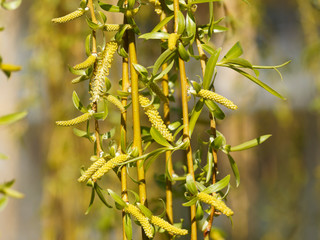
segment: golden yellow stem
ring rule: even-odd
[[[182,111],[183,113],[183,123],[184,127],[183,132],[183,139],[186,140],[190,140],[189,132],[188,99],[187,93],[188,87],[184,61],[179,57],[178,61],[179,65],[180,76],[181,86]],[[197,225],[195,217],[196,215],[196,206],[195,204],[191,206],[190,205],[191,225],[191,240],[196,240],[197,238]],[[189,146],[186,151],[187,153],[187,160],[188,172],[193,178],[194,180],[194,171],[191,146]],[[173,4],[174,6],[174,32],[177,33],[178,29],[178,20],[179,4],[179,0],[174,0]]]

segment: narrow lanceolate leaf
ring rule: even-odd
[[[105,87],[105,77],[109,75],[109,69],[110,69],[113,58],[113,56],[116,51],[118,47],[117,43],[112,41],[111,42],[107,42],[104,51],[99,54],[97,63],[96,64],[94,72],[94,76],[92,81],[91,84],[91,88],[92,102],[97,102],[95,101],[99,100],[100,96],[104,94],[106,90]]]
[[[181,35],[176,33],[172,33],[169,35],[168,42],[168,47],[171,51],[175,49],[176,47],[177,40],[178,40],[180,36]]]
[[[63,23],[68,22],[75,19],[80,17],[84,14],[86,10],[84,9],[79,9],[62,17],[52,19],[52,22],[57,23]]]
[[[143,108],[145,112],[145,113],[148,117],[150,122],[151,122],[152,126],[158,130],[164,138],[171,142],[172,140],[173,142],[173,137],[171,133],[168,129],[166,125],[164,123],[159,113],[151,103],[149,99],[141,95],[139,95],[139,100],[140,104]]]
[[[27,115],[27,112],[25,111],[21,112],[19,112],[10,114],[3,116],[0,117],[0,125],[9,124],[17,121],[23,118]]]
[[[235,110],[238,108],[233,102],[222,96],[214,92],[207,90],[203,90],[203,89],[198,92],[198,94],[199,96],[205,99],[209,99],[221,104],[230,109]]]
[[[110,170],[114,168],[120,164],[128,160],[129,156],[125,154],[122,154],[112,159],[107,162],[94,173],[91,178],[92,178],[93,181],[95,181],[100,178]]]
[[[78,70],[85,69],[93,65],[94,64],[97,57],[96,55],[90,55],[85,61],[81,63],[74,66],[73,69]]]
[[[203,192],[205,193],[209,193],[207,194],[217,192],[221,190],[227,186],[229,184],[230,180],[230,175],[228,175],[219,181],[204,189]]]
[[[127,205],[124,209],[124,211],[130,214],[136,218],[139,222],[144,230],[145,233],[148,238],[153,238],[153,230],[151,225],[149,222],[147,217],[145,217],[137,207],[131,204],[127,204]]]
[[[179,228],[172,225],[168,222],[159,217],[155,216],[152,215],[150,220],[152,224],[156,225],[165,230],[170,234],[173,235],[184,235],[188,234],[188,230]]]
[[[100,158],[94,162],[84,173],[78,180],[78,182],[85,182],[89,180],[93,174],[103,166],[106,162],[104,158]]]
[[[256,146],[263,143],[264,142],[270,137],[273,135],[267,134],[269,135],[264,135],[252,140],[248,141],[236,146],[230,148],[230,152],[239,151],[245,150]]]
[[[86,121],[90,119],[94,112],[92,111],[85,113],[82,115],[70,120],[62,121],[56,121],[56,124],[59,126],[72,126]]]
[[[10,64],[0,64],[0,69],[4,71],[11,72],[19,71],[21,70],[21,66],[14,65]]]
[[[208,204],[213,206],[218,210],[227,216],[231,216],[235,213],[229,208],[228,208],[224,202],[216,197],[216,195],[210,195],[206,193],[202,192],[200,192],[199,194],[198,192],[197,198],[201,201]]]
[[[124,107],[120,101],[119,99],[114,96],[110,94],[107,94],[107,96],[105,96],[105,99],[115,105],[121,112],[125,112],[125,108]]]

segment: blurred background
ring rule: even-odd
[[[218,122],[218,130],[226,136],[228,144],[235,145],[264,134],[272,134],[272,138],[257,148],[233,154],[241,175],[240,188],[232,188],[228,203],[235,212],[232,227],[225,215],[215,219],[214,226],[217,230],[211,239],[248,239],[277,240],[320,239],[320,150],[319,146],[320,126],[320,0],[313,0],[251,1],[249,5],[239,0],[225,1],[225,6],[216,5],[216,17],[225,16],[224,24],[229,28],[229,32],[216,34],[212,41],[218,47],[222,46],[225,52],[239,39],[244,50],[244,56],[256,65],[276,65],[292,59],[290,64],[280,70],[283,75],[283,82],[274,70],[261,71],[260,79],[287,97],[287,102],[276,98],[248,80],[229,70],[219,68],[215,86],[217,92],[233,100],[240,108],[235,112],[226,111],[226,119]],[[28,118],[14,124],[0,127],[0,152],[5,153],[10,159],[0,161],[0,182],[16,179],[14,188],[25,194],[25,199],[11,199],[6,207],[0,214],[0,240],[24,240],[121,239],[120,212],[105,207],[97,199],[89,215],[84,215],[90,199],[91,189],[77,182],[81,165],[89,166],[89,157],[93,152],[91,142],[74,136],[71,128],[56,127],[54,121],[69,119],[79,114],[71,102],[73,89],[86,100],[87,84],[72,85],[70,81],[73,77],[67,66],[77,64],[85,58],[84,41],[89,31],[83,19],[60,25],[51,24],[51,19],[73,11],[78,7],[79,1],[45,0],[23,0],[22,5],[15,11],[0,10],[0,25],[5,27],[5,31],[0,32],[0,52],[4,62],[19,64],[23,68],[21,72],[13,74],[9,80],[0,71],[0,115],[27,109]],[[150,59],[156,59],[160,52],[159,42],[138,40],[138,61],[142,64],[150,65]],[[137,20],[142,32],[150,31],[157,23],[152,7],[144,6]],[[166,194],[154,179],[154,172],[148,173],[148,196],[155,201]],[[175,200],[175,223],[188,215],[182,206],[183,198]],[[200,73],[200,64],[192,62],[187,65],[188,77],[195,80]],[[227,158],[219,154],[219,168],[221,176],[231,173]],[[109,188],[119,190],[119,181],[115,174],[109,174],[103,182]],[[207,7],[199,4],[197,12],[197,21],[204,24],[208,18]],[[104,127],[108,131],[119,122],[119,114],[109,114],[108,122]],[[111,78],[116,82],[121,78],[119,64],[113,64]],[[108,14],[108,23],[121,23],[122,15]],[[204,132],[208,127],[208,114],[204,113],[199,121]],[[120,57],[115,57],[115,61],[121,62]]]

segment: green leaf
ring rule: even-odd
[[[196,205],[196,217],[195,215],[196,221],[200,221],[203,217],[204,216],[204,212],[202,206],[202,204],[198,201]]]
[[[148,73],[147,69],[143,66],[139,64],[133,64],[134,67],[137,72],[145,78],[147,78],[148,74]]]
[[[103,193],[101,191],[100,187],[96,184],[95,183],[95,188],[96,192],[100,199],[103,203],[103,204],[109,208],[112,208],[112,206],[108,204],[104,196],[103,197]]]
[[[194,81],[191,81],[192,84],[194,89],[195,89],[197,93],[200,91],[202,87],[201,86],[198,82]]]
[[[174,64],[174,61],[172,61],[164,70],[155,76],[153,80],[156,81],[163,78],[163,76],[167,74],[172,68]]]
[[[8,2],[5,1],[7,0],[2,0],[1,3],[1,5],[4,9],[9,10],[13,10],[19,7],[22,1],[23,0],[15,0]]]
[[[237,58],[243,54],[243,51],[241,46],[239,42],[237,42],[237,43],[233,45],[233,46],[227,53],[224,57],[224,58],[231,59]]]
[[[208,100],[210,99],[206,100],[205,99],[205,103],[209,110],[214,116],[216,118],[222,120],[225,118],[225,114],[224,113],[219,107],[213,100]]]
[[[24,196],[23,194],[13,189],[9,188],[4,188],[3,191],[7,196],[15,198],[23,198]]]
[[[222,147],[223,141],[224,140],[222,136],[218,136],[214,139],[213,144],[213,148],[216,150],[220,149],[221,145]]]
[[[202,191],[203,192],[209,194],[216,192],[217,192],[223,189],[229,184],[230,180],[230,175],[228,175],[219,181],[211,185]]]
[[[0,154],[0,159],[3,160],[7,160],[9,158],[7,156],[1,153]]]
[[[236,180],[236,187],[238,187],[240,183],[240,176],[237,164],[236,163],[230,154],[228,154],[228,156],[229,162],[231,167]]]
[[[196,202],[199,200],[195,197],[193,198],[189,201],[185,203],[182,204],[183,206],[188,207],[193,205],[197,203]]]
[[[126,237],[128,240],[132,240],[132,224],[130,214],[126,213],[125,214],[125,231]]]
[[[191,117],[189,123],[189,132],[190,136],[191,136],[195,127],[197,121],[200,115],[204,105],[204,100],[202,99],[200,99],[196,104],[193,109],[191,113]]]
[[[142,38],[147,40],[152,39],[168,39],[170,34],[165,32],[149,32],[151,33],[146,33],[139,36],[139,38]]]
[[[85,70],[77,70],[73,69],[73,67],[72,66],[68,66],[69,70],[72,74],[84,76],[87,75]]]
[[[186,27],[187,35],[191,37],[192,35],[193,37],[193,38],[190,42],[190,44],[192,44],[194,40],[194,36],[196,35],[196,25],[194,17],[192,12],[190,11],[188,11],[186,17]]]
[[[5,208],[8,202],[8,200],[7,196],[4,196],[0,198],[0,212]]]
[[[207,44],[201,44],[201,45],[203,49],[204,50],[210,54],[210,55],[214,55],[216,53],[217,49],[215,49]]]
[[[189,2],[188,1],[188,5],[192,6],[190,5],[194,4],[209,3],[210,2],[219,2],[223,0],[194,0]]]
[[[89,214],[90,211],[93,205],[93,204],[95,197],[95,190],[92,186],[91,198],[90,199],[89,205],[85,213],[85,215]]]
[[[76,92],[74,90],[73,93],[72,100],[75,107],[75,108],[84,113],[88,112],[87,111],[87,110],[83,105],[80,100]]]
[[[27,115],[27,112],[25,111],[21,111],[23,112],[19,112],[10,114],[0,117],[0,125],[9,124],[13,123],[23,118]]]
[[[88,18],[87,17],[86,21],[89,27],[94,30],[101,29],[105,26],[103,24],[95,23]]]
[[[107,4],[99,2],[100,7],[104,10],[106,11],[113,12],[124,12],[124,9],[123,9],[118,6]]]
[[[181,58],[182,59],[186,62],[189,61],[189,55],[187,51],[181,42],[179,42],[178,45],[178,49],[179,55]]]
[[[152,138],[159,144],[163,146],[165,146],[171,148],[172,148],[172,146],[161,134],[158,130],[153,127],[151,127],[150,132]]]
[[[114,200],[117,204],[123,208],[125,208],[127,205],[123,199],[122,201],[122,198],[110,189],[106,190],[108,191],[110,195]]]
[[[155,75],[156,75],[156,74],[161,66],[166,62],[167,62],[172,59],[175,55],[176,52],[174,51],[170,51],[172,50],[168,49],[162,53],[156,61],[153,68],[153,73],[151,74]]]
[[[270,137],[273,135],[269,134],[267,135],[263,135],[257,138],[253,139],[249,141],[247,141],[241,144],[230,148],[230,152],[241,151],[251,148],[252,148],[263,143],[264,142]]]
[[[285,98],[277,92],[267,85],[255,77],[251,75],[244,71],[237,68],[231,67],[231,68],[247,78],[255,83],[266,90],[267,91],[277,97],[278,97],[283,100],[286,100],[286,98]]]
[[[248,61],[242,58],[236,58],[232,59],[223,59],[222,62],[226,64],[238,65],[239,66],[245,68],[253,69],[253,68],[252,64]]]
[[[91,34],[90,34],[86,37],[85,44],[86,55],[89,56],[91,55],[91,37],[92,39]]]
[[[156,32],[157,32],[169,22],[170,22],[171,19],[173,19],[174,15],[169,16],[167,17],[157,24],[151,32],[151,33]]]
[[[153,215],[151,211],[145,206],[139,203],[137,203],[137,205],[143,214],[150,219],[151,219],[152,215]]]
[[[129,0],[127,1],[128,3],[128,9],[132,9],[133,8],[136,1],[134,0]]]
[[[180,121],[176,121],[176,122],[171,123],[168,125],[168,129],[172,131],[173,131],[179,127],[180,125],[181,127],[181,122]]]
[[[212,169],[214,164],[213,162],[214,158],[213,160],[213,155],[211,149],[211,148],[208,149],[207,158],[207,162],[208,170],[206,176],[206,182],[207,184],[210,180],[212,176]]]
[[[185,29],[185,21],[184,16],[181,11],[178,11],[178,28],[177,33],[179,34],[183,34],[183,33]]]
[[[209,59],[206,66],[205,73],[203,81],[203,89],[208,90],[210,86],[211,82],[215,69],[216,64],[221,51],[221,48],[220,48],[216,50],[215,51]]]
[[[194,195],[196,195],[198,192],[195,182],[192,176],[190,175],[192,174],[188,174],[186,177],[186,186],[190,193]]]

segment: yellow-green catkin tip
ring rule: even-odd
[[[52,19],[52,22],[57,23],[63,23],[68,22],[77,18],[81,17],[85,13],[85,9],[79,9],[62,17]]]
[[[92,55],[90,55],[85,61],[81,63],[74,66],[73,69],[78,70],[85,69],[89,67],[94,64],[97,57],[98,56]]]
[[[99,55],[97,63],[95,67],[93,81],[92,79],[91,88],[92,102],[97,102],[95,101],[99,100],[100,96],[104,94],[105,90],[105,77],[109,75],[109,69],[110,69],[113,58],[113,56],[116,51],[118,46],[116,42],[110,41],[112,42],[107,42],[104,50]]]
[[[100,158],[94,162],[84,173],[78,180],[78,182],[84,182],[88,181],[95,172],[106,163],[105,159],[104,158]]]
[[[163,91],[159,88],[157,84],[153,82],[152,81],[149,85],[149,86],[154,93],[164,102],[166,102],[164,103],[168,102],[168,100],[166,96],[164,95]]]
[[[105,24],[104,26],[104,30],[109,32],[114,31],[118,31],[120,29],[121,25],[119,24]]]
[[[131,204],[128,204],[124,209],[124,211],[130,214],[136,218],[139,222],[144,230],[145,233],[148,238],[153,238],[153,234],[152,227],[148,220],[148,218],[141,213],[140,209],[135,206]]]
[[[72,126],[86,121],[90,119],[93,114],[93,112],[87,112],[89,113],[84,113],[84,114],[73,119],[64,121],[56,121],[56,124],[59,126]]]
[[[110,102],[116,106],[121,112],[125,112],[125,109],[120,100],[117,100],[119,99],[114,96],[109,94],[105,97],[106,99],[106,100]]]
[[[174,235],[184,235],[188,234],[188,230],[182,229],[179,228],[172,225],[168,222],[159,217],[155,216],[152,216],[150,222],[151,220],[151,223],[165,230],[171,234]]]
[[[168,42],[168,47],[171,51],[175,49],[176,47],[177,40],[179,39],[180,35],[176,33],[172,33],[169,35]]]
[[[238,109],[237,104],[236,106],[233,102],[226,98],[214,92],[207,90],[205,90],[201,89],[198,93],[199,96],[203,98],[212,100],[222,105],[223,105],[228,108],[234,110]]]
[[[224,202],[216,197],[217,196],[207,194],[207,193],[200,192],[197,196],[199,200],[203,202],[213,206],[213,207],[221,212],[227,216],[231,216],[235,213],[229,208],[228,208]]]
[[[171,133],[166,126],[161,118],[159,113],[151,103],[149,99],[141,95],[139,95],[139,100],[140,104],[144,109],[145,113],[148,117],[150,122],[151,122],[152,126],[156,128],[161,134],[164,138],[171,142],[172,140],[173,142],[173,137]]]
[[[99,179],[110,170],[122,163],[126,161],[129,157],[129,156],[125,154],[122,154],[118,156],[111,159],[98,169],[92,176],[92,180],[95,181],[98,179]]]

